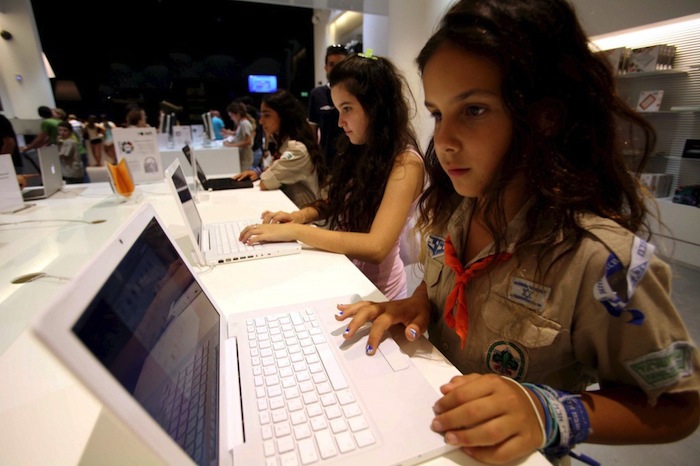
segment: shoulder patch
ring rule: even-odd
[[[486,361],[486,366],[494,373],[508,377],[518,381],[522,380],[527,368],[527,355],[523,348],[514,342],[502,340],[496,340],[489,345],[485,356]]]
[[[608,257],[603,275],[594,286],[593,293],[595,298],[602,303],[610,314],[615,317],[619,317],[625,310],[633,316],[628,322],[634,324],[641,324],[645,318],[642,310],[628,308],[627,306],[646,271],[654,253],[654,246],[635,236],[633,242],[630,255],[630,262],[626,269],[623,263],[613,252]]]
[[[429,253],[432,258],[438,257],[444,255],[444,246],[445,240],[441,237],[433,235],[429,235],[427,242],[427,249]]]
[[[644,388],[648,390],[662,388],[673,384],[682,378],[692,375],[692,365],[691,356],[693,346],[688,342],[682,341],[673,343],[668,347],[656,352],[645,355],[633,360],[624,363],[628,370],[640,384]]]

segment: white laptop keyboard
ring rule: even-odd
[[[221,254],[228,254],[234,251],[251,251],[262,248],[259,244],[252,245],[248,245],[242,242],[238,239],[242,230],[252,222],[246,221],[238,221],[234,222],[213,224],[210,233],[212,236],[212,246],[216,244],[216,253]]]
[[[298,313],[278,314],[247,320],[248,340],[252,358],[258,410],[264,444],[264,451],[268,465],[308,465],[369,446],[376,442],[375,437],[336,360],[317,321],[313,309]]]

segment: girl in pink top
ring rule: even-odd
[[[409,90],[402,75],[388,59],[369,53],[352,55],[335,65],[328,76],[333,103],[340,113],[338,124],[345,132],[338,138],[338,153],[332,173],[321,190],[324,197],[292,213],[263,211],[262,224],[246,228],[241,234],[241,240],[251,243],[257,242],[297,240],[316,248],[347,255],[387,298],[392,299],[407,295],[406,275],[400,255],[401,236],[406,233],[406,223],[412,218],[415,202],[423,190],[424,168],[415,135],[409,121]],[[314,222],[322,229],[307,224]]]

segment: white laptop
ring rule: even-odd
[[[298,241],[288,242],[281,242],[247,245],[238,239],[241,230],[251,224],[259,223],[260,219],[237,219],[226,222],[204,224],[189,186],[179,160],[177,157],[165,171],[165,179],[171,190],[180,210],[196,255],[196,261],[201,265],[210,265],[300,253],[301,245]]]
[[[26,187],[22,190],[22,196],[24,200],[32,200],[48,198],[63,187],[63,179],[59,153],[57,145],[50,145],[37,149],[39,162],[40,174],[42,182],[42,186]]]
[[[432,406],[440,395],[388,335],[375,356],[365,356],[366,334],[349,343],[341,338],[346,324],[335,320],[336,303],[351,301],[349,296],[284,307],[237,314],[235,309],[226,309],[228,319],[204,287],[150,204],[144,204],[61,292],[32,326],[38,336],[120,420],[150,447],[166,464],[241,465],[249,466],[294,464],[343,465],[389,465],[418,463],[455,449],[430,429]]]

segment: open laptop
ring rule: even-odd
[[[302,245],[296,241],[267,243],[248,245],[238,240],[240,231],[250,224],[260,223],[260,219],[236,219],[226,222],[207,224],[203,222],[179,161],[177,157],[165,171],[165,179],[171,190],[185,222],[190,240],[193,245],[197,263],[201,265],[210,265],[227,263],[231,262],[300,253]]]
[[[63,179],[59,153],[57,145],[50,145],[37,149],[39,162],[40,175],[42,184],[41,186],[25,187],[22,191],[22,196],[25,201],[31,200],[44,199],[49,197],[62,188],[63,184]]]
[[[351,343],[341,337],[346,324],[335,320],[336,303],[351,301],[347,296],[289,306],[242,313],[227,309],[227,318],[186,260],[151,205],[145,203],[61,292],[32,326],[38,336],[112,412],[167,464],[234,465],[306,464],[333,465],[406,465],[423,461],[455,449],[430,429],[433,403],[441,396],[388,335],[375,356],[365,356],[366,334]]]
[[[254,183],[249,179],[243,180],[235,180],[229,177],[217,178],[208,178],[204,172],[199,162],[193,154],[194,153],[189,145],[185,145],[182,150],[191,166],[193,166],[200,183],[205,190],[224,190],[229,189],[252,188]]]

